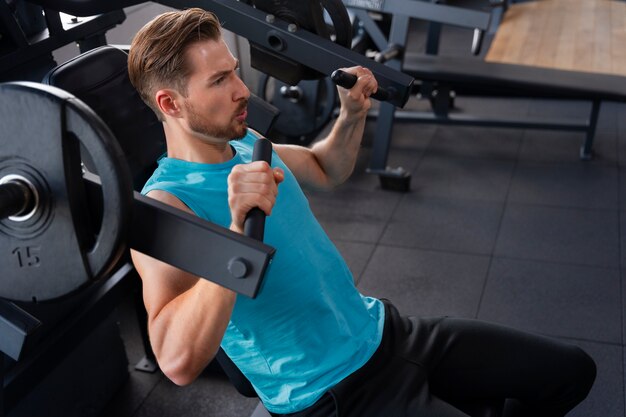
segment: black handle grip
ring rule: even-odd
[[[262,241],[264,237],[265,219],[265,213],[260,209],[255,207],[249,211],[244,222],[244,234],[249,237]],[[266,163],[271,164],[272,150],[272,142],[265,138],[261,138],[256,141],[253,151],[252,161],[258,161],[262,160],[268,162]]]
[[[335,70],[331,75],[331,80],[337,85],[349,89],[355,85],[357,81],[357,76],[354,75],[341,70]],[[379,86],[377,91],[371,95],[371,97],[380,101],[387,101],[392,98],[392,92],[386,89]]]

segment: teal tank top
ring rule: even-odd
[[[343,259],[311,212],[308,201],[292,173],[274,151],[271,165],[285,170],[285,180],[280,184],[277,200],[271,215],[267,217],[264,242],[277,250],[268,268],[260,294],[254,300],[239,294],[221,344],[222,348],[250,381],[267,409],[274,413],[285,414],[300,411],[313,404],[329,389],[365,364],[381,343],[384,321],[384,307],[379,300],[361,295],[355,287],[352,275]],[[200,217],[228,228],[231,220],[227,197],[227,178],[234,165],[250,162],[256,135],[249,131],[243,139],[230,142],[235,154],[232,160],[219,164],[203,164],[163,157],[158,162],[158,167],[143,189],[142,194],[158,189],[175,195]]]

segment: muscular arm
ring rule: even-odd
[[[361,67],[354,67],[345,70],[359,76],[357,82],[353,88],[349,90],[339,88],[341,104],[340,114],[328,136],[309,148],[292,145],[275,145],[274,149],[291,170],[302,185],[315,188],[328,189],[343,183],[352,173],[361,144],[367,113],[371,105],[369,96],[377,90],[377,83],[369,70]]]
[[[159,364],[165,375],[178,385],[186,385],[193,381],[212,359],[217,351],[229,320],[236,298],[236,293],[138,252],[131,251],[133,262],[143,282],[143,295],[148,317],[148,325],[151,344]],[[188,212],[191,212],[181,201],[167,192],[155,190],[147,194],[151,197]]]
[[[135,251],[131,251],[133,262],[143,282],[143,296],[147,312],[150,341],[160,366],[165,375],[178,385],[190,384],[213,358],[218,349],[231,316],[236,299],[234,292]],[[283,172],[279,168],[271,169],[266,162],[235,165],[228,179],[228,199],[232,221],[229,229],[241,233],[246,213],[253,207],[260,207],[267,215],[271,214],[278,191],[278,184],[283,180]],[[192,212],[184,203],[167,191],[153,190],[148,196],[185,211]]]

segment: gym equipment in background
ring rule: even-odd
[[[124,22],[126,16],[121,8],[114,8],[101,13],[94,12],[79,18],[61,14],[61,9],[49,8],[45,4],[38,5],[22,0],[0,1],[0,81],[25,80],[39,82],[45,73],[57,65],[52,56],[52,51],[73,42],[77,43],[81,52],[106,44],[106,31]]]
[[[258,46],[277,53],[282,57],[287,58],[327,76],[338,68],[360,65],[368,67],[372,71],[380,86],[393,89],[396,93],[387,100],[396,106],[404,107],[410,95],[413,81],[412,77],[370,60],[357,52],[350,50],[305,29],[301,28],[274,15],[239,1],[225,0],[163,0],[156,3],[179,9],[198,7],[214,12],[220,19],[225,29],[255,42]],[[32,3],[77,16],[87,16],[123,8],[143,2],[138,0],[31,0]],[[277,65],[271,68],[268,74],[272,76],[281,76],[283,70]]]
[[[518,65],[493,63],[470,57],[439,56],[406,52],[409,23],[412,18],[445,24],[477,29],[483,34],[492,26],[489,13],[421,1],[401,0],[374,1],[362,0],[344,0],[345,4],[353,11],[379,52],[392,50],[383,61],[390,67],[416,78],[415,91],[431,101],[432,112],[396,111],[395,107],[382,102],[379,110],[370,114],[378,120],[368,172],[379,175],[383,188],[408,190],[411,174],[399,168],[390,168],[387,161],[392,138],[393,123],[405,121],[420,123],[577,131],[584,133],[585,137],[579,153],[580,159],[585,160],[591,159],[593,143],[601,101],[626,101],[626,78],[613,75],[559,70]],[[589,118],[585,120],[573,119],[478,117],[467,114],[450,113],[453,102],[450,97],[462,95],[484,97],[523,97],[568,100],[582,100],[590,102]],[[382,31],[369,14],[388,14],[391,20],[389,32]],[[427,52],[436,53],[436,44],[428,47]],[[432,41],[436,42],[438,37],[434,36]]]

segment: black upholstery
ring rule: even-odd
[[[145,105],[130,82],[127,71],[127,54],[122,50],[109,46],[104,46],[86,52],[55,68],[46,75],[42,82],[58,87],[71,93],[89,105],[107,124],[118,140],[126,156],[132,175],[135,189],[140,189],[156,167],[155,161],[165,150],[165,139],[162,126],[150,108]],[[87,154],[82,156],[88,169],[94,170]]]
[[[450,56],[436,56],[412,53],[407,53],[404,57],[402,71],[420,80],[449,84],[458,93],[482,96],[511,96],[591,100],[596,99],[603,100],[626,101],[626,77],[616,75],[560,70],[527,66],[488,62],[471,58]]]

